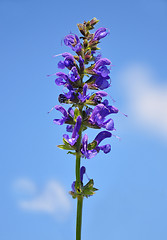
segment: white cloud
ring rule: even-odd
[[[36,187],[34,183],[35,182],[33,182],[30,180],[26,178],[21,178],[17,180],[14,183],[14,188],[17,192],[30,194],[34,194],[36,191]]]
[[[55,216],[59,219],[63,219],[67,216],[71,209],[71,203],[67,194],[62,185],[58,182],[54,180],[52,180],[47,183],[41,192],[37,194],[37,193],[32,197],[25,200],[20,200],[19,202],[19,206],[20,208],[28,211],[37,212],[42,212],[50,214]],[[30,186],[30,184],[28,185],[28,180],[24,181],[22,179],[21,183],[25,183],[27,184],[22,184],[22,187],[25,186],[25,191],[30,189],[26,186]],[[29,184],[30,183],[35,186],[36,185],[29,180]]]
[[[134,118],[133,119],[138,126],[144,127],[150,131],[155,132],[167,139],[167,84],[161,84],[158,78],[154,76],[155,74],[146,67],[139,65],[134,65],[128,67],[123,73],[121,78],[124,83],[124,88],[126,91],[129,101],[128,100],[129,107],[128,111],[130,111],[129,116]]]

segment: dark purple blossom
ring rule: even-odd
[[[79,39],[77,35],[73,36],[75,35],[67,35],[64,39],[64,41],[65,45],[70,47],[73,51],[78,52],[81,50],[82,46]]]
[[[98,151],[102,150],[105,154],[109,153],[111,150],[111,145],[109,144],[105,144],[107,145],[99,146],[96,148]]]
[[[69,135],[65,134],[64,133],[63,138],[65,138],[68,143],[72,146],[76,143],[79,136],[79,132],[81,125],[82,120],[81,116],[78,116],[76,120],[76,124],[75,125],[72,133],[72,137],[70,139]]]
[[[100,58],[95,64],[95,68],[94,66],[93,70],[97,75],[93,77],[95,79],[94,86],[102,90],[108,88],[110,85],[108,81],[111,78],[108,76],[110,72],[106,66],[106,65],[110,65],[111,63],[111,61],[109,59],[105,58]]]
[[[72,108],[71,107],[68,109],[68,113],[63,107],[59,105],[55,105],[54,108],[59,111],[63,114],[63,117],[60,119],[55,119],[52,121],[56,124],[61,125],[65,123],[74,118],[74,112]]]
[[[61,55],[64,57],[64,61],[59,61],[58,64],[58,68],[63,69],[66,67],[69,69],[70,69],[74,66],[75,60],[72,54],[71,54],[67,52],[66,52]]]
[[[97,104],[101,103],[102,98],[108,95],[106,92],[102,91],[99,91],[95,93],[96,95],[93,99],[93,101]]]
[[[103,27],[100,28],[96,30],[98,31],[95,32],[93,40],[96,40],[94,41],[99,40],[103,38],[110,33],[106,31],[108,30],[107,29]]]
[[[101,146],[98,145],[102,142],[100,141],[105,140],[103,139],[108,138],[112,136],[113,135],[109,132],[107,131],[103,131],[99,133],[94,140],[95,142],[96,140],[97,144],[95,148],[91,150],[88,150],[88,137],[86,133],[84,136],[82,142],[82,146],[81,151],[84,156],[89,159],[93,158],[101,149],[105,154],[110,152],[111,148],[110,144],[105,145]]]
[[[95,78],[95,81],[93,85],[99,89],[103,90],[109,87],[110,87],[110,85],[108,81],[110,78],[109,76],[105,77],[100,76],[102,75],[96,75],[98,76],[93,78]]]
[[[106,119],[105,117],[110,114],[115,113],[119,112],[117,111],[119,110],[112,106],[106,106],[103,104],[98,104],[94,109],[89,119],[89,122],[93,125],[97,125],[98,127],[102,127],[107,129],[108,130],[115,130],[114,126],[114,122],[111,118],[107,120]]]
[[[72,68],[68,76],[71,81],[74,82],[79,80],[80,78],[77,68],[75,66],[73,67]]]
[[[65,85],[65,84],[70,82],[69,81],[68,75],[62,72],[59,72],[55,74],[60,77],[56,79],[55,82],[58,86]]]
[[[105,58],[100,58],[95,64],[95,66],[93,70],[96,71],[101,67],[103,66],[110,65],[111,65],[111,61],[109,59]]]
[[[63,114],[63,117],[60,119],[54,119],[53,122],[59,125],[60,125],[64,124],[68,119],[69,121],[69,117],[67,112],[62,106],[58,105],[57,104],[54,108],[59,111]]]
[[[89,150],[88,149],[88,138],[87,134],[85,134],[82,140],[82,146],[81,151],[84,156],[89,159],[90,159],[97,155],[97,151],[95,149]]]

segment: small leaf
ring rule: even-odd
[[[72,150],[73,148],[71,146],[63,145],[57,145],[58,148],[65,150]]]

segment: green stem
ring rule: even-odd
[[[76,156],[76,178],[75,187],[77,194],[78,192],[77,203],[77,210],[76,227],[76,240],[81,240],[81,233],[82,215],[82,210],[83,196],[78,194],[82,193],[81,192],[81,188],[80,171],[81,154],[80,152],[82,136],[82,125],[79,132],[79,137],[77,141]],[[82,106],[79,108],[80,112],[81,117],[82,115],[82,110],[83,106]]]
[[[76,227],[76,240],[81,240],[81,232],[82,218],[82,209],[83,201],[83,197],[81,196],[82,197],[78,197],[77,202],[77,212]]]

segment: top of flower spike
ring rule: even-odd
[[[57,76],[55,83],[59,86],[64,86],[63,93],[60,94],[58,99],[60,103],[72,104],[68,111],[56,104],[55,109],[59,111],[64,115],[59,119],[54,119],[54,123],[59,125],[68,124],[66,131],[72,133],[71,137],[65,133],[63,136],[64,145],[59,145],[60,148],[68,150],[76,150],[80,127],[82,132],[89,127],[91,128],[98,129],[104,128],[108,131],[115,131],[113,118],[105,118],[110,114],[117,113],[118,109],[108,104],[108,100],[102,100],[103,97],[107,96],[107,93],[103,91],[99,91],[90,93],[90,89],[95,90],[102,90],[110,87],[109,76],[110,71],[108,67],[111,66],[111,62],[108,58],[103,58],[98,54],[96,57],[96,52],[99,48],[97,46],[100,40],[109,34],[108,28],[100,27],[94,33],[90,33],[90,30],[94,29],[95,24],[100,20],[94,18],[87,22],[85,20],[83,24],[78,24],[79,31],[80,31],[83,37],[79,37],[75,34],[70,34],[64,37],[64,41],[65,45],[70,47],[74,51],[76,55],[67,52],[60,54],[64,59],[58,62],[58,68],[62,69],[66,68],[70,71],[67,73],[60,72],[53,74]],[[87,144],[86,135],[80,149],[81,155],[90,158],[95,155],[101,150],[105,153],[109,152],[111,148],[109,143],[100,147],[98,144],[94,147],[94,142]],[[83,80],[84,76],[89,77],[86,81]],[[88,149],[83,147],[85,143],[88,147]],[[96,107],[93,109],[89,106],[91,105]],[[71,109],[75,107],[75,111]],[[107,134],[112,135],[109,132]]]

